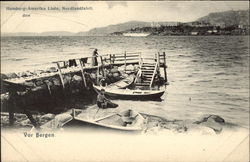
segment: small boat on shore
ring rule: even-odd
[[[114,83],[112,83],[106,86],[106,88],[111,88],[124,89],[128,87],[132,84],[133,84],[135,77],[134,75],[127,75],[129,76],[125,78],[118,81]]]
[[[105,90],[105,95],[106,95],[112,98],[121,99],[139,100],[155,100],[160,99],[160,97],[164,94],[165,90],[142,90],[138,89],[134,90],[128,89],[116,89],[107,87],[107,88],[99,86],[93,85],[94,89],[98,92],[100,92],[102,88],[103,89]]]
[[[98,119],[91,119],[93,120],[84,119],[74,115],[74,109],[73,112],[73,118],[67,122],[62,125],[62,128],[66,128],[71,127],[69,128],[79,127],[95,129],[111,129],[123,131],[142,131],[144,127],[145,121],[144,117],[139,113],[133,110],[129,109],[118,113],[117,113],[105,116]]]

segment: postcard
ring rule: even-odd
[[[90,162],[118,161],[125,162],[151,161],[174,162],[201,162],[229,162],[249,162],[249,1],[5,1],[1,1],[1,162],[20,162],[25,161],[36,162],[63,161]]]

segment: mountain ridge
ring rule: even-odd
[[[90,29],[89,31],[81,32],[73,33],[75,32],[61,31],[51,31],[39,33],[26,32],[12,33],[1,33],[2,36],[104,36],[109,35],[116,32],[122,32],[127,31],[134,28],[151,27],[153,22],[137,21],[135,20],[117,24],[112,24],[107,26]],[[212,24],[210,25],[219,26],[245,25],[249,27],[249,9],[247,10],[239,10],[235,11],[231,10],[222,12],[216,12],[210,13],[207,15],[197,19],[196,21],[201,22],[206,22]],[[181,22],[169,21],[170,22],[166,21],[167,22],[157,22],[156,25],[176,25]]]

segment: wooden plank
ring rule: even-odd
[[[81,72],[84,85],[85,89],[87,87],[85,75],[84,76],[83,64],[81,60],[79,60],[80,64],[80,68]]]
[[[124,67],[125,65],[124,70],[126,74],[126,64],[127,66],[126,61],[127,63],[126,56],[126,52],[125,50],[124,57],[125,60],[124,65]]]
[[[137,58],[130,59],[132,58],[128,59],[127,58],[126,61],[133,60],[133,61],[137,61],[139,59]],[[125,61],[125,60],[125,59],[115,59],[115,61]]]
[[[157,70],[160,70],[160,57],[159,59],[160,52],[158,52],[157,59]]]
[[[112,64],[112,55],[111,54],[109,55],[110,59],[110,64]]]
[[[136,54],[140,55],[142,53],[140,52],[127,52],[127,54],[131,55],[132,54]]]
[[[126,53],[126,56],[129,57],[139,57],[141,55],[130,55]]]
[[[104,67],[102,55],[101,57],[100,55],[101,63],[102,74],[103,78],[105,74],[104,73]]]
[[[58,73],[63,87],[64,90],[65,88],[65,86],[62,74],[59,63],[58,62],[56,63],[58,68]]]
[[[155,65],[154,72],[151,79],[150,84],[150,88],[152,88],[152,86],[154,79],[157,69],[158,65],[158,61]]]
[[[112,55],[113,61],[113,65],[115,62],[115,54]]]
[[[165,52],[163,52],[164,58],[164,76],[165,82],[168,82],[167,76],[166,65],[166,56]]]

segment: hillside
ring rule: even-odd
[[[74,33],[65,31],[52,31],[48,32],[44,32],[38,34],[41,36],[70,36],[74,35]]]
[[[152,22],[134,21],[130,21],[128,22],[113,25],[109,25],[104,27],[94,28],[86,32],[70,33],[72,32],[62,31],[55,31],[39,33],[31,33],[27,32],[23,33],[1,33],[3,37],[4,36],[104,36],[112,34],[117,33],[118,35],[123,33],[124,32],[134,30],[132,31],[143,32],[149,32],[153,34],[154,35],[162,35],[160,34],[166,35],[170,34],[183,35],[183,31],[187,29],[173,29],[167,26],[174,26],[174,28],[178,27],[178,22],[160,22],[154,23],[154,27],[152,27]],[[196,22],[208,23],[214,26],[226,27],[242,25],[244,26],[248,26],[249,24],[249,10],[245,10],[233,11],[232,10],[230,11],[211,13],[206,16],[200,18],[195,21]],[[194,29],[191,29],[187,31],[189,32]],[[173,30],[175,31],[171,31],[169,34],[169,30]],[[188,23],[185,24],[192,24],[192,22]],[[155,28],[159,28],[160,29],[155,29]],[[162,30],[163,31],[158,31],[158,30]],[[161,27],[159,26],[163,26],[163,28]],[[170,28],[172,29],[167,29]]]
[[[38,33],[30,32],[25,32],[9,33],[1,33],[1,36],[73,36],[75,33],[64,31],[51,31],[47,32]]]
[[[95,28],[90,30],[86,32],[80,32],[75,35],[86,36],[102,36],[110,34],[116,32],[120,32],[132,29],[133,28],[139,28],[151,26],[151,22],[135,21],[131,21],[127,22],[114,25],[110,25],[105,27]],[[175,24],[178,22],[158,22],[159,25],[164,25]]]
[[[249,10],[244,10],[234,11],[230,10],[232,11],[219,12],[213,13],[211,13],[208,15],[200,18],[196,21],[203,21],[209,23],[213,25],[223,25],[227,26],[238,25],[249,25]]]

